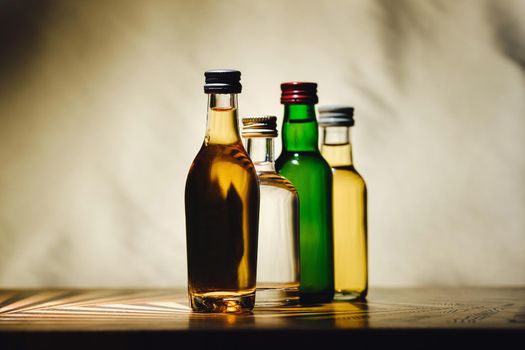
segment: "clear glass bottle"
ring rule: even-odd
[[[237,105],[237,94],[241,91],[240,72],[232,70],[214,70],[205,72],[206,82],[204,89],[208,96],[208,109],[206,135],[202,146],[190,168],[187,179],[185,193],[188,275],[188,286],[190,305],[194,311],[207,312],[240,312],[253,310],[255,300],[259,202],[259,185],[255,169],[242,144],[238,128]]]
[[[260,206],[258,252],[256,305],[264,306],[297,304],[299,300],[299,205],[297,192],[291,182],[276,172],[274,161],[274,138],[277,137],[276,116],[271,116],[242,118],[243,128],[242,135],[246,140],[246,147],[257,172],[260,183]]]
[[[353,107],[340,107],[329,106],[319,108],[320,115],[319,123],[323,130],[323,139],[321,149],[322,154],[332,168],[333,176],[334,258],[335,300],[346,300],[366,297],[368,288],[367,237],[367,188],[364,180],[354,167],[352,155],[352,146],[350,140],[350,129],[354,124]]]
[[[329,165],[320,153],[318,145],[318,126],[316,118],[315,105],[318,101],[316,83],[298,82],[291,82],[281,84],[281,102],[284,106],[284,116],[282,132],[282,151],[276,162],[277,171],[293,183],[299,194],[300,208],[300,269],[301,273],[300,288],[300,295],[301,303],[317,303],[328,302],[332,300],[334,291],[333,268],[332,213],[332,173]]]

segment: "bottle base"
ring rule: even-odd
[[[337,289],[334,295],[334,301],[340,301],[365,300],[366,298],[366,292],[362,292],[348,291],[337,291]]]
[[[314,304],[329,303],[333,300],[334,294],[332,293],[308,293],[302,292],[300,295],[300,303],[302,304],[309,305]]]
[[[189,296],[191,309],[196,312],[209,313],[240,313],[253,311],[252,310],[255,304],[255,291],[246,293],[226,292],[192,293],[190,292]]]
[[[286,306],[296,305],[299,304],[299,287],[258,287],[256,291],[256,301],[255,305],[263,307]]]

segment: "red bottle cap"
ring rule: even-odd
[[[317,83],[307,82],[287,82],[281,84],[281,104],[318,104],[317,87]]]

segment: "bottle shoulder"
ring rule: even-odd
[[[324,158],[319,150],[309,151],[285,151],[283,150],[277,159],[281,159],[283,161],[287,161],[295,159],[308,159],[313,161],[318,160],[323,162],[326,163],[325,159]]]
[[[366,188],[366,183],[364,179],[358,171],[352,166],[338,166],[336,167],[332,167],[333,174],[334,176],[334,180],[337,180],[339,178],[343,179],[347,179],[357,184],[361,184],[362,186]]]
[[[320,152],[313,151],[293,152],[282,152],[278,159],[276,160],[276,164],[279,169],[289,166],[303,166],[320,168],[329,171],[331,168],[327,161],[323,157]]]
[[[195,168],[202,167],[210,167],[216,165],[223,164],[236,165],[242,168],[256,176],[255,168],[252,162],[242,144],[243,143],[227,144],[213,144],[204,142],[192,163],[190,170],[190,174]]]
[[[259,181],[262,186],[269,186],[278,187],[286,190],[292,192],[296,193],[297,191],[293,185],[288,179],[281,175],[275,172],[258,172]]]

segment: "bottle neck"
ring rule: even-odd
[[[252,138],[247,138],[247,150],[250,157],[258,173],[265,172],[275,172],[274,155],[274,138],[257,137]]]
[[[316,117],[315,106],[312,104],[290,104],[284,106],[284,118],[282,132],[282,143],[283,151],[318,151],[318,127]]]
[[[332,167],[343,166],[353,166],[352,148],[350,138],[350,127],[346,126],[329,126],[327,127],[323,127],[323,140],[321,148],[321,152],[323,156]]]
[[[208,97],[207,123],[205,141],[206,144],[232,144],[240,142],[240,138],[238,125],[237,108],[237,94],[209,94]]]

